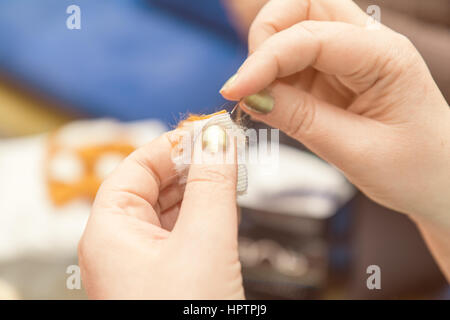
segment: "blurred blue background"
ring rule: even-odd
[[[246,46],[241,42],[231,26],[220,1],[198,0],[190,2],[188,7],[182,0],[147,1],[143,0],[71,0],[1,0],[0,5],[0,69],[16,79],[90,116],[108,116],[123,120],[132,120],[146,118],[157,118],[169,124],[175,124],[182,114],[189,112],[212,112],[225,103],[218,92],[222,84],[235,72],[246,56]],[[81,7],[81,30],[69,30],[66,26],[66,8],[73,3]]]

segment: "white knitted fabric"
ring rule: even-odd
[[[201,139],[203,130],[208,127],[214,125],[218,125],[228,132],[226,133],[236,138],[236,147],[238,167],[236,191],[238,195],[245,194],[248,185],[247,176],[247,170],[245,160],[246,140],[244,130],[241,126],[237,125],[231,118],[229,113],[219,113],[209,118],[195,121],[189,121],[183,122],[181,128],[188,131],[190,134],[190,140],[184,139],[180,144],[175,147],[172,159],[175,165],[176,170],[180,177],[180,183],[186,183],[187,175],[191,161],[191,155],[185,150],[193,150],[196,139]]]

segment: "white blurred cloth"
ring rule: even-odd
[[[75,256],[78,242],[81,236],[90,211],[90,203],[86,201],[74,201],[62,207],[55,207],[50,200],[47,190],[44,168],[45,167],[48,133],[37,136],[0,140],[0,262],[23,257],[39,257],[52,255]],[[121,123],[107,119],[95,120],[75,121],[60,129],[60,138],[65,144],[82,145],[111,141],[125,134],[136,147],[150,141],[166,131],[166,127],[158,121],[149,120],[129,123]]]
[[[267,159],[266,164],[256,163],[247,165],[248,171],[248,193],[238,198],[238,202],[241,206],[257,210],[282,214],[295,215],[320,219],[324,219],[331,216],[354,195],[355,189],[345,178],[340,171],[311,154],[285,145],[279,145],[278,157]],[[268,158],[274,156],[270,154]]]

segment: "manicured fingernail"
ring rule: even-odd
[[[220,92],[221,92],[228,89],[232,83],[237,77],[237,73],[236,73],[227,80],[220,90]]]
[[[243,99],[245,106],[254,111],[258,113],[266,114],[267,113],[271,112],[274,106],[274,100],[271,96],[267,90],[262,90],[262,91],[256,94],[248,96]]]
[[[218,125],[213,125],[208,127],[203,131],[202,138],[202,148],[207,151],[211,153],[217,153],[220,151],[225,151],[227,144],[227,137],[226,133],[224,129]]]

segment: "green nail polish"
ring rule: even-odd
[[[270,95],[267,90],[262,90],[262,91],[256,94],[245,97],[243,101],[244,101],[245,106],[246,106],[250,109],[256,112],[265,114],[271,112],[274,106],[274,100]]]
[[[221,91],[226,90],[229,85],[231,85],[232,82],[236,79],[237,75],[237,73],[236,73],[227,80],[220,90]]]

